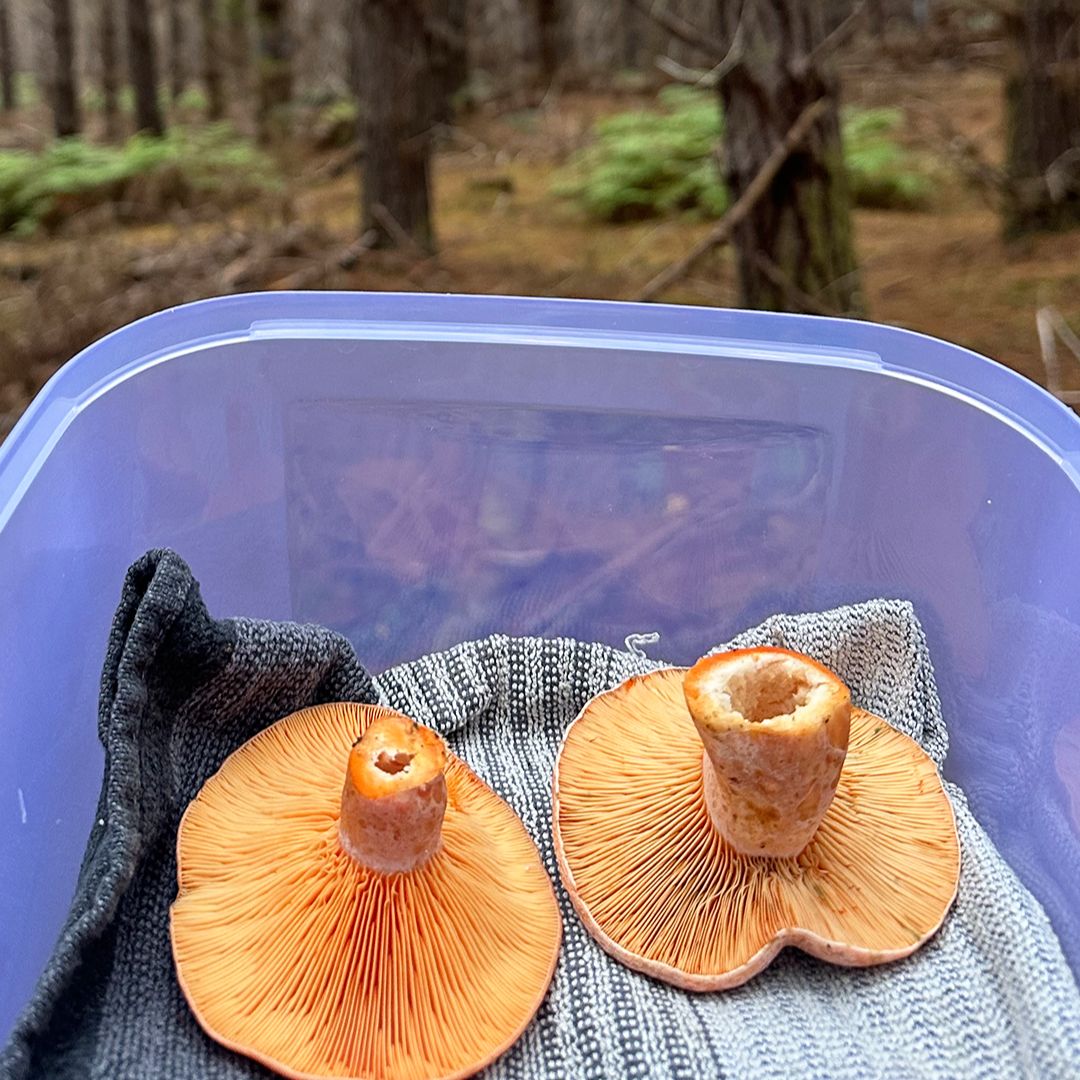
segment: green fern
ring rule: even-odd
[[[0,151],[0,232],[13,230],[22,233],[32,232],[62,197],[81,196],[80,208],[122,196],[126,185],[137,177],[148,177],[173,169],[196,196],[244,195],[276,187],[281,182],[269,158],[248,141],[239,138],[228,125],[218,124],[193,129],[175,128],[162,138],[138,134],[119,147],[90,144],[78,138],[59,139],[38,155],[25,151]]]
[[[576,201],[594,219],[617,222],[681,213],[717,218],[727,209],[729,198],[716,166],[715,155],[724,124],[715,94],[676,85],[660,92],[657,108],[616,114],[595,123],[593,142],[574,157],[556,181],[554,193]],[[896,130],[903,120],[900,110],[876,109],[846,111],[843,126],[846,160],[855,205],[907,209],[922,207],[928,201],[931,187],[926,164],[896,143]]]

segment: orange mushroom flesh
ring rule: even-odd
[[[862,967],[908,956],[936,932],[955,897],[959,871],[959,850],[953,813],[932,761],[912,740],[868,712],[852,709],[847,757],[831,802],[810,842],[794,857],[748,856],[737,851],[714,824],[706,799],[705,770],[711,766],[685,702],[685,669],[667,669],[634,679],[590,702],[567,733],[556,764],[553,794],[555,843],[562,878],[578,914],[602,948],[630,967],[689,990],[718,990],[740,985],[766,966],[788,944],[833,963]]]
[[[337,703],[303,710],[269,727],[232,754],[187,808],[178,835],[179,893],[170,913],[173,950],[179,983],[199,1023],[212,1038],[288,1077],[426,1080],[472,1075],[510,1048],[530,1022],[551,984],[561,937],[559,908],[535,846],[515,813],[431,732],[384,708]]]
[[[713,825],[736,850],[746,855],[795,856],[809,843],[834,796],[848,746],[851,707],[849,689],[833,673],[804,656],[777,648],[737,650],[704,658],[687,672],[683,686],[685,699],[704,746],[703,778],[706,802]]]
[[[437,852],[441,839],[441,829],[447,802],[447,789],[445,777],[446,748],[436,734],[398,714],[387,713],[374,720],[351,750],[341,802],[339,833],[343,848],[361,864],[378,873],[408,872],[424,864]]]

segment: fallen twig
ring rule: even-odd
[[[1036,324],[1046,377],[1047,389],[1066,405],[1080,405],[1080,391],[1063,389],[1062,371],[1057,351],[1057,342],[1064,344],[1080,363],[1080,337],[1075,333],[1057,310],[1049,306],[1044,306],[1036,311]]]
[[[419,258],[426,259],[430,258],[432,253],[424,249],[421,244],[412,237],[383,204],[377,203],[372,208],[372,216],[386,231],[400,249],[413,253]]]
[[[804,141],[812,127],[828,108],[827,98],[819,98],[805,108],[783,138],[772,151],[757,174],[715,227],[684,257],[657,275],[645,285],[638,297],[642,301],[651,301],[685,275],[704,255],[728,242],[733,232],[748,215],[760,199],[766,194],[779,171],[792,153]]]
[[[324,280],[337,270],[350,270],[354,268],[363,254],[374,247],[378,238],[377,230],[371,229],[333,256],[302,268],[277,282],[275,287],[285,290],[300,290],[310,288]]]

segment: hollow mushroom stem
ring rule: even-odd
[[[378,874],[406,873],[422,866],[440,849],[442,824],[447,802],[447,789],[444,772],[448,758],[445,746],[436,734],[400,714],[386,712],[373,720],[350,752],[341,803],[339,834],[343,849],[359,863]]]
[[[782,649],[762,648],[730,652],[702,659],[688,672],[682,689],[704,747],[703,782],[706,807],[715,829],[741,854],[780,858],[798,855],[813,838],[834,796],[847,752],[851,710],[849,690],[834,674],[808,658]]]

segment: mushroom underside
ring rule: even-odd
[[[185,813],[178,839],[179,893],[170,915],[177,978],[198,1021],[212,1038],[292,1078],[341,1077],[423,1080],[471,1075],[505,1051],[520,1035],[541,1003],[553,976],[562,928],[551,884],[530,837],[513,811],[458,759],[450,755],[445,770],[447,798],[440,850],[423,865],[407,873],[377,874],[343,850],[338,827],[344,764],[369,715],[363,706],[337,705],[304,710],[262,732],[226,761]]]
[[[556,848],[562,877],[578,914],[601,946],[629,966],[688,989],[711,990],[740,985],[766,966],[781,948],[791,944],[830,962],[851,965],[876,964],[909,955],[938,929],[955,897],[959,871],[959,849],[953,814],[934,765],[915,742],[872,714],[852,709],[848,755],[832,802],[810,843],[796,856],[781,858],[746,856],[735,851],[714,828],[705,805],[702,748],[683,696],[683,669],[668,669],[637,678],[593,700],[569,729],[557,762],[553,793]]]

